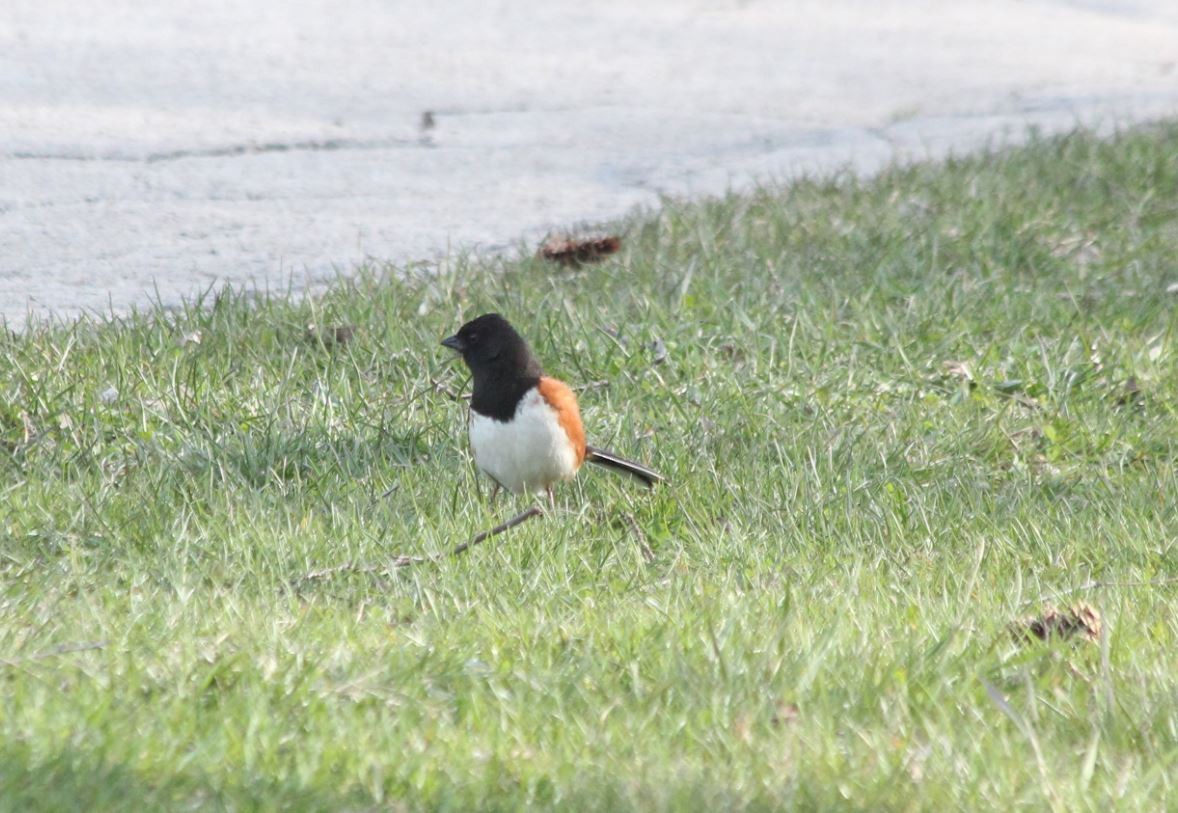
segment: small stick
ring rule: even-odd
[[[1036,603],[1074,593],[1103,588],[1140,587],[1159,587],[1178,583],[1178,577],[1139,581],[1115,581],[1093,580],[1078,586],[1041,595],[1036,599],[1027,599],[1019,606],[1025,606]]]
[[[442,382],[431,378],[431,382],[434,390],[447,397],[451,400],[457,402],[470,400],[470,394],[466,393],[461,394],[457,393],[446,384]]]
[[[482,531],[470,540],[457,546],[450,551],[450,556],[456,556],[494,536],[504,532],[536,516],[543,515],[543,510],[538,506],[533,506],[503,523],[487,531]]]
[[[28,656],[9,659],[0,659],[0,666],[11,667],[24,663],[42,660],[70,653],[103,649],[107,646],[107,641],[98,641],[94,642],[80,642],[57,645]]]
[[[543,515],[543,511],[538,505],[532,507],[491,529],[480,532],[469,540],[456,546],[447,553],[430,556],[416,555],[401,555],[396,557],[389,563],[378,565],[349,562],[333,567],[309,572],[300,579],[301,582],[320,580],[344,573],[385,573],[415,564],[439,561],[448,556],[457,556],[493,537],[502,533],[536,516]]]
[[[636,519],[633,514],[628,512],[623,515],[636,539],[638,543],[645,562],[650,563],[656,559],[655,555],[647,540],[646,536],[638,524]]]

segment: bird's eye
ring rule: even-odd
[[[466,338],[469,343],[474,343],[478,341],[478,333],[470,333]]]

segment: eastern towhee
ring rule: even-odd
[[[572,390],[565,383],[545,375],[527,343],[501,315],[490,312],[466,323],[453,335],[441,340],[443,345],[459,353],[471,372],[473,380],[469,419],[470,443],[476,465],[496,483],[495,494],[500,486],[515,493],[547,492],[551,501],[554,483],[572,478],[584,461],[629,474],[650,486],[665,479],[653,470],[609,452],[587,445],[577,400]]]

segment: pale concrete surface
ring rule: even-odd
[[[710,0],[433,0],[102,0],[5,0],[0,5],[0,318],[22,325],[28,312],[66,317],[85,311],[121,311],[159,296],[167,304],[226,280],[279,289],[318,284],[368,258],[404,261],[437,257],[452,249],[499,249],[554,229],[658,204],[660,194],[700,195],[848,163],[867,172],[894,158],[918,158],[1021,137],[1029,123],[1056,132],[1082,123],[1112,126],[1178,113],[1178,4],[1170,0],[798,0],[777,3]],[[435,111],[436,128],[424,135],[419,124],[424,110]]]

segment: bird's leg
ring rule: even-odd
[[[489,503],[493,504],[501,488],[500,484],[496,481],[493,486],[492,491],[489,498]]]
[[[555,504],[554,491],[553,487],[550,485],[546,487],[546,489],[551,510],[555,514]]]

